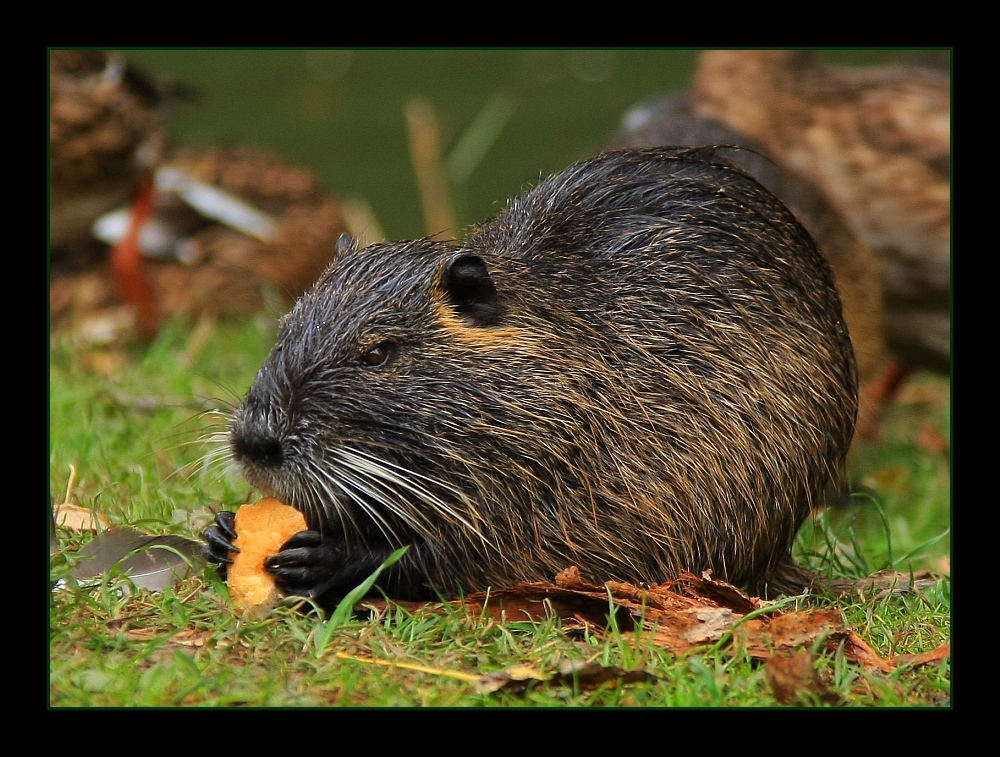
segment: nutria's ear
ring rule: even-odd
[[[333,257],[333,261],[337,261],[356,250],[356,241],[348,232],[343,232],[339,237],[336,244],[336,248]]]
[[[495,285],[482,258],[474,255],[461,255],[450,262],[443,274],[442,285],[446,298],[459,315],[472,327],[481,327],[495,325],[500,321],[501,308]]]

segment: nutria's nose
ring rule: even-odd
[[[230,438],[231,448],[237,462],[267,467],[277,467],[281,465],[284,459],[284,452],[280,439],[273,435],[265,433],[261,433],[251,430],[234,428],[231,432]]]

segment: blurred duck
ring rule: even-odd
[[[109,271],[122,298],[130,303],[135,312],[138,328],[146,336],[152,336],[156,329],[155,307],[133,240],[139,226],[152,207],[153,197],[152,171],[162,157],[166,137],[160,115],[161,91],[152,81],[129,65],[120,53],[95,50],[50,50],[50,154],[49,237],[50,265],[56,268],[84,269],[103,258],[89,242],[90,227],[97,216],[123,202],[133,203],[129,232],[107,257]]]
[[[755,141],[787,171],[808,178],[840,212],[853,230],[878,256],[885,300],[885,336],[890,349],[907,366],[950,371],[950,76],[941,69],[904,66],[854,70],[826,67],[813,52],[765,50],[705,51],[700,58],[691,98],[694,114],[717,121]]]
[[[50,50],[50,315],[54,329],[71,323],[111,339],[126,331],[151,339],[165,317],[245,314],[291,302],[313,282],[331,258],[345,224],[340,208],[310,172],[265,151],[242,148],[216,148],[198,151],[169,151],[163,124],[163,106],[191,94],[180,87],[167,88],[134,69],[120,53],[95,50]]]
[[[347,228],[338,203],[327,194],[310,171],[290,164],[270,152],[255,149],[215,147],[204,151],[180,151],[158,167],[154,174],[155,194],[141,224],[134,224],[134,208],[122,208],[99,217],[92,227],[95,235],[116,249],[129,237],[143,256],[143,273],[157,317],[249,314],[290,303],[310,286],[331,259],[338,240]],[[49,295],[53,324],[75,321],[121,304],[122,294],[101,267],[59,278],[54,271]]]
[[[99,215],[134,199],[138,195],[143,180],[159,160],[164,144],[164,132],[159,115],[161,96],[156,86],[142,74],[129,66],[123,56],[117,53],[95,50],[52,50],[50,55],[50,244],[60,253],[73,241],[86,240],[92,223]]]
[[[693,115],[689,94],[651,99],[630,110],[623,119],[621,129],[609,144],[609,148],[685,145],[690,146],[719,145],[716,156],[746,171],[788,206],[813,237],[833,268],[857,358],[860,383],[859,427],[866,433],[874,433],[879,402],[879,382],[886,359],[882,317],[882,294],[878,262],[873,252],[851,229],[841,215],[807,179],[782,170],[756,142],[716,121]]]

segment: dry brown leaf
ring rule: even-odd
[[[851,630],[844,640],[844,654],[847,659],[862,665],[867,668],[889,673],[895,670],[896,664],[881,657],[865,642]]]
[[[950,656],[950,641],[933,650],[913,655],[902,655],[897,658],[897,664],[900,666],[916,666],[939,663]]]
[[[683,609],[674,611],[655,611],[649,622],[651,629],[646,637],[653,644],[681,655],[696,648],[708,646],[718,643],[729,633],[742,616],[735,615],[727,608],[713,608],[704,607]]]
[[[751,597],[728,583],[712,579],[706,575],[699,577],[689,573],[682,573],[679,579],[661,586],[668,587],[672,591],[699,598],[709,599],[720,606],[727,607],[740,614],[746,614],[764,607],[765,603],[758,598]]]
[[[566,589],[549,583],[523,583],[505,590],[473,593],[458,603],[486,615],[496,622],[512,622],[528,620],[542,620],[554,614],[565,621],[575,621],[584,625],[602,629],[608,625],[608,615],[613,606],[616,613],[615,619],[621,629],[633,629],[636,620],[630,616],[629,608],[620,604],[610,605],[606,589],[595,587],[584,589]]]
[[[811,647],[821,639],[835,645],[844,639],[849,630],[839,610],[801,610],[789,613],[779,613],[770,618],[763,617],[747,620],[734,627],[734,643],[754,659],[768,660],[776,653],[787,652],[803,647]]]
[[[792,648],[810,644],[821,637],[845,633],[849,630],[840,610],[804,610],[778,615],[772,618],[767,625],[767,640],[776,647]]]
[[[112,527],[108,518],[101,512],[67,502],[54,507],[54,516],[56,525],[67,528],[74,533],[106,531]]]
[[[77,476],[77,470],[75,465],[70,465],[66,493],[63,504],[51,506],[50,552],[53,553],[59,550],[59,541],[55,529],[57,525],[66,528],[75,533],[106,531],[112,527],[108,518],[102,512],[92,509],[83,507],[72,503]]]
[[[628,583],[610,582],[601,587],[583,582],[577,569],[567,569],[558,575],[554,583],[520,584],[501,591],[480,592],[450,604],[500,623],[522,620],[541,620],[554,614],[568,631],[585,627],[598,636],[607,630],[609,613],[614,607],[616,627],[621,634],[641,633],[646,641],[681,655],[697,648],[724,643],[732,633],[732,645],[758,660],[769,661],[776,653],[785,655],[802,648],[811,649],[821,646],[832,651],[842,646],[847,659],[869,668],[890,672],[898,663],[882,658],[849,629],[839,609],[810,609],[787,612],[711,577],[684,573],[677,580],[647,588]],[[381,611],[391,604],[414,612],[432,603],[367,600],[362,605]],[[927,661],[939,660],[944,651],[927,654]]]
[[[815,656],[809,651],[804,649],[792,653],[775,655],[768,660],[765,667],[765,674],[769,684],[778,701],[785,704],[795,704],[809,701],[811,695],[824,702],[831,703],[839,701],[838,697],[822,682],[815,668]]]
[[[560,666],[560,673],[551,679],[551,682],[577,686],[582,689],[595,689],[610,683],[611,688],[624,684],[636,682],[657,681],[658,677],[644,670],[625,670],[616,666],[605,666],[594,663],[567,662]]]
[[[507,669],[482,675],[471,682],[479,693],[491,693],[499,690],[512,691],[519,691],[526,688],[528,684],[534,681],[546,681],[548,677],[527,665],[515,665]]]

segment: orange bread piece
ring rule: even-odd
[[[241,613],[248,610],[259,617],[273,609],[281,596],[276,587],[273,576],[263,570],[264,558],[278,553],[283,544],[295,534],[308,529],[305,519],[299,511],[271,497],[267,497],[254,504],[244,504],[237,510],[235,518],[236,539],[234,543],[241,551],[232,555],[234,561],[227,571],[229,592],[235,609]]]

